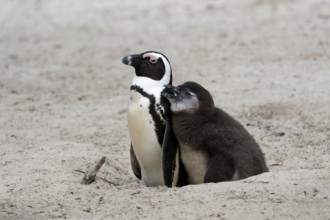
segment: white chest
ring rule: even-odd
[[[188,180],[190,184],[199,184],[204,183],[204,177],[206,173],[208,165],[208,163],[210,158],[208,154],[200,150],[194,150],[189,146],[182,144],[180,144],[181,156],[185,169],[188,175]]]
[[[135,91],[131,91],[131,95],[130,100],[128,106],[128,126],[133,148],[141,168],[142,176],[142,180],[145,185],[150,186],[164,185],[162,170],[161,157],[161,147],[158,140],[155,130],[155,125],[152,117],[149,110],[150,100],[139,93]]]

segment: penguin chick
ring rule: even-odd
[[[227,113],[215,106],[211,94],[202,86],[194,82],[187,82],[178,86],[167,85],[165,90],[161,94],[169,100],[171,106],[173,131],[179,143],[182,162],[187,173],[189,184],[195,184],[236,180],[242,179],[268,171],[263,154],[259,146],[254,139],[242,125]]]

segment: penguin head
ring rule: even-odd
[[[163,85],[170,84],[172,83],[171,68],[170,63],[166,56],[158,52],[152,51],[148,51],[140,54],[134,54],[125,56],[122,60],[122,64],[123,63],[127,65],[133,66],[135,69],[136,76],[140,78],[148,78],[155,81],[163,81]]]
[[[166,85],[164,90],[162,92],[162,96],[168,99],[171,105],[171,110],[173,113],[184,112],[196,113],[197,112],[203,113],[212,112],[214,108],[214,104],[213,99],[210,93],[202,86],[195,82],[187,82],[183,84],[176,86]]]

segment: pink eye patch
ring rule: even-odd
[[[144,59],[148,58],[151,62],[156,62],[158,58],[158,57],[151,53],[147,53],[149,54],[144,54],[143,57]]]

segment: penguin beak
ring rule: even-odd
[[[180,92],[177,86],[167,85],[163,86],[165,87],[163,91],[162,92],[162,96],[163,96],[169,99],[172,99],[178,96]]]
[[[133,67],[137,65],[141,59],[141,55],[128,55],[124,57],[123,56],[122,63],[128,65],[133,66]]]

